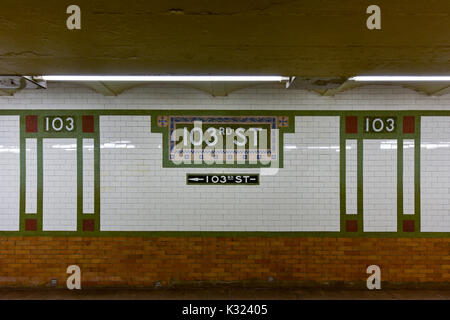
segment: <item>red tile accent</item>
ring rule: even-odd
[[[83,222],[83,231],[95,231],[95,223],[94,219],[84,219]]]
[[[25,117],[26,123],[26,132],[37,132],[38,130],[38,116],[34,115],[29,115]]]
[[[83,132],[88,133],[92,133],[95,131],[94,124],[94,116],[90,115],[86,115],[82,116],[82,128]]]
[[[25,230],[28,231],[37,231],[37,220],[35,219],[25,219]]]
[[[357,120],[358,119],[357,116],[347,116],[346,119],[346,133],[351,134],[357,133],[358,129]]]
[[[346,231],[349,232],[357,232],[358,230],[358,221],[356,220],[347,220],[346,223]]]
[[[415,221],[413,220],[404,220],[403,223],[403,231],[406,232],[414,232],[415,230]]]
[[[403,119],[403,133],[414,133],[415,131],[415,117],[413,116],[404,116]]]

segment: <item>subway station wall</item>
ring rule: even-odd
[[[448,283],[450,236],[450,96],[427,97],[405,88],[385,86],[363,87],[329,98],[305,91],[262,87],[241,90],[224,97],[212,97],[196,90],[170,85],[150,85],[134,88],[116,97],[105,97],[81,86],[59,84],[42,91],[22,91],[13,97],[0,97],[0,259],[0,285],[44,285],[54,278],[64,281],[68,264],[79,264],[87,285],[150,285],[156,281],[171,283],[179,281],[265,281],[269,276],[281,281],[337,281],[362,282],[366,279],[365,267],[377,263],[391,283]],[[195,121],[202,121],[204,128],[268,127],[272,130],[267,154],[276,167],[250,162],[251,153],[235,151],[233,161],[210,165],[199,160],[175,165],[171,160],[178,155],[169,139],[177,127],[195,127]],[[252,185],[210,184],[190,184],[187,174],[259,175],[259,183]]]

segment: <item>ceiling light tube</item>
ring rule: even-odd
[[[429,82],[450,81],[450,76],[356,76],[349,78],[349,80],[367,82],[375,82],[379,81],[384,82],[414,82],[418,81],[425,82],[423,81]]]
[[[102,81],[109,82],[107,81],[138,82],[278,82],[289,81],[290,77],[276,76],[191,76],[187,75],[177,76],[152,75],[148,76],[126,76],[90,75],[46,75],[42,76],[43,80],[50,81]]]

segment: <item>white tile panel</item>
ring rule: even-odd
[[[37,139],[33,138],[34,139],[26,139],[26,194],[25,209],[25,213],[33,214],[37,213]]]
[[[421,231],[432,232],[450,232],[450,117],[431,117],[421,117],[421,161],[420,165],[421,169]]]
[[[366,139],[363,142],[363,189],[364,231],[370,231],[374,232],[379,231],[397,231],[397,140],[380,140],[376,139],[372,140]]]
[[[415,199],[415,184],[414,180],[415,174],[414,175],[415,157],[414,159],[415,149],[414,140],[410,139],[404,139],[403,142],[403,214],[415,214],[415,204],[414,206]]]
[[[83,213],[86,214],[94,213],[94,159],[94,139],[83,139],[83,193]]]
[[[150,133],[150,116],[100,116],[101,162],[101,230],[138,230],[256,231],[339,231],[339,117],[296,117],[296,133],[285,135],[285,167],[273,176],[261,176],[261,184],[257,186],[186,186],[186,173],[191,172],[219,173],[223,172],[244,173],[259,173],[260,169],[210,169],[162,168],[161,134]]]
[[[0,192],[1,196],[0,207],[0,231],[12,231],[19,230],[19,224],[20,174],[20,120],[19,116],[0,116]]]
[[[43,139],[43,230],[62,231],[75,231],[77,226],[77,139],[60,139]]]
[[[346,174],[346,214],[357,214],[357,140],[351,139],[353,140],[346,140]]]

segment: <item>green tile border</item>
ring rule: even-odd
[[[341,221],[354,220],[358,221],[358,232],[349,232],[346,234],[356,234],[360,235],[369,233],[364,231],[364,216],[363,187],[364,183],[363,170],[363,146],[364,140],[370,139],[393,140],[397,140],[397,235],[412,235],[412,232],[403,232],[402,226],[403,220],[415,220],[416,233],[420,228],[420,209],[415,208],[415,214],[406,216],[403,213],[403,139],[414,139],[415,143],[415,186],[421,186],[417,181],[417,169],[420,174],[420,167],[418,160],[417,151],[420,155],[420,116],[415,114],[415,132],[407,134],[403,133],[403,117],[412,114],[409,112],[385,111],[384,113],[376,112],[377,116],[384,118],[389,116],[396,117],[397,122],[396,129],[391,133],[381,133],[365,132],[364,129],[365,124],[364,119],[366,115],[371,116],[371,112],[361,112],[354,113],[352,112],[341,117],[341,126],[344,125],[344,128],[341,127],[341,132],[345,137],[341,143],[341,149],[346,153],[345,144],[348,139],[357,139],[357,215],[346,215],[345,204],[342,213],[345,217],[341,217]],[[358,116],[358,132],[355,134],[345,134],[345,116]],[[341,169],[343,172],[343,186],[344,200],[346,191],[345,186],[345,156],[341,156]],[[415,202],[421,195],[415,189]],[[341,232],[345,232],[345,225],[341,224]]]
[[[97,231],[100,231],[99,222],[99,187],[99,173],[100,169],[99,156],[99,125],[95,121],[94,125],[96,129],[94,133],[83,133],[81,124],[82,120],[82,115],[92,114],[91,110],[67,110],[63,111],[59,110],[31,110],[33,111],[20,112],[20,166],[21,170],[20,175],[20,227],[18,234],[28,235],[34,232],[29,231],[25,231],[25,218],[37,218],[37,229],[39,234],[52,234],[56,231],[43,231],[43,139],[54,139],[63,138],[76,139],[77,147],[77,231],[70,231],[78,233],[82,231],[82,220],[87,217],[83,212],[83,152],[82,143],[85,138],[94,139],[94,214],[89,214],[89,217],[95,219],[95,226]],[[32,215],[25,213],[26,185],[26,139],[36,139],[37,143],[37,213]],[[43,116],[50,115],[73,116],[76,121],[74,132],[61,131],[63,132],[45,132]],[[27,133],[25,130],[25,115],[38,115],[38,132],[33,132]],[[95,115],[93,120],[98,122],[98,115]],[[0,230],[0,235],[4,233]],[[3,109],[0,114],[3,115]]]

